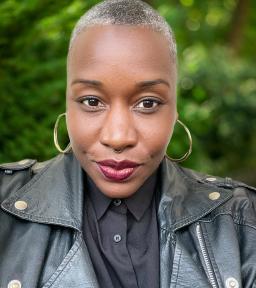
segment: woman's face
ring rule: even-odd
[[[108,25],[110,26],[92,27],[88,28],[77,37],[70,52],[68,62],[67,97],[67,125],[73,152],[83,168],[103,193],[112,198],[122,198],[131,196],[157,168],[164,156],[177,117],[176,108],[176,70],[169,53],[168,43],[164,36],[147,28],[126,26]]]

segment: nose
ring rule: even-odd
[[[100,140],[103,145],[117,151],[122,151],[128,148],[132,148],[136,145],[138,137],[133,118],[129,109],[124,109],[118,105],[117,107],[110,109],[107,114],[105,119],[104,124],[101,130]]]

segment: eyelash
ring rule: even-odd
[[[146,97],[146,98],[140,100],[136,105],[134,109],[136,111],[143,113],[147,113],[149,114],[155,112],[159,107],[159,106],[163,104],[159,99],[154,98],[150,97]],[[144,102],[144,106],[147,103],[153,104],[153,106],[151,107],[139,107],[140,103],[142,106]]]
[[[161,100],[151,97],[145,97],[136,103],[135,107],[133,109],[137,112],[148,114],[155,112],[158,108],[159,106],[163,104]],[[86,96],[81,99],[79,99],[79,102],[85,106],[87,111],[90,112],[92,112],[104,110],[105,106],[105,105],[98,97],[94,96]],[[153,104],[153,107],[147,107],[149,108],[143,107],[139,107],[140,103],[141,104],[143,105],[143,101],[145,105],[145,101],[146,102]],[[89,105],[89,102],[86,104],[84,103],[85,101],[90,101],[90,100],[94,101],[98,101],[97,103],[102,105]]]
[[[102,102],[98,97],[94,96],[86,96],[84,97],[83,97],[79,99],[78,98],[78,102],[82,104],[85,108],[87,112],[95,112],[99,111],[104,110],[105,105]],[[90,105],[83,103],[86,101],[91,101],[89,100],[98,101],[97,104],[101,103],[101,106],[97,105],[93,106],[94,105]]]

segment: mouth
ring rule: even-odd
[[[104,176],[108,179],[112,181],[122,181],[128,179],[135,171],[140,165],[140,164],[126,160],[118,162],[114,160],[105,160],[103,161],[97,162],[97,164],[100,170]]]

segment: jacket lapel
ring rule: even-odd
[[[202,179],[191,177],[183,169],[166,158],[162,162],[161,169],[161,178],[159,190],[160,195],[160,199],[158,211],[158,218],[161,228],[175,231],[192,223],[195,222],[209,213],[232,197],[232,192],[229,190],[209,184],[203,182]],[[219,193],[219,198],[212,200],[210,196],[214,192]]]

